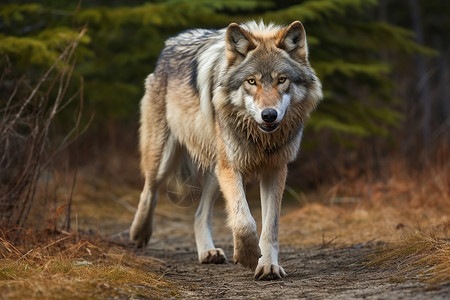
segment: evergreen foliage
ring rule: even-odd
[[[128,1],[86,1],[79,7],[72,1],[41,1],[39,5],[28,1],[8,1],[0,6],[0,56],[8,56],[15,67],[38,78],[40,70],[53,62],[64,47],[75,38],[82,27],[87,26],[88,30],[76,53],[78,59],[75,74],[83,77],[85,82],[85,110],[95,112],[97,125],[108,120],[136,120],[139,100],[143,93],[143,80],[152,70],[166,38],[188,28],[223,28],[231,22],[239,22],[251,19],[287,24],[295,20],[303,21],[307,32],[311,62],[323,84],[326,99],[312,116],[309,126],[315,130],[329,130],[337,136],[344,132],[360,136],[379,135],[388,135],[390,128],[399,122],[401,115],[394,109],[390,73],[393,67],[381,58],[381,54],[386,51],[402,55],[410,55],[415,53],[434,54],[432,50],[416,44],[410,31],[378,21],[375,17],[377,0],[316,0],[304,1],[206,0]]]

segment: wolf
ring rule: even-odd
[[[233,23],[221,30],[192,29],[167,40],[158,60],[154,72],[145,79],[145,94],[141,100],[140,137],[141,168],[145,178],[145,182],[136,213],[130,229],[130,238],[140,247],[145,247],[152,235],[154,214],[159,188],[173,170],[188,156],[203,173],[203,187],[194,223],[195,239],[200,263],[224,263],[227,259],[223,250],[214,246],[211,229],[212,210],[220,188],[225,200],[229,226],[232,230],[234,243],[234,261],[254,270],[254,279],[269,280],[285,277],[286,273],[278,261],[279,244],[278,231],[281,204],[287,173],[287,164],[295,159],[299,150],[304,126],[310,115],[323,96],[320,82],[308,60],[308,47],[304,27],[300,21],[296,21],[287,26],[252,21],[240,24]],[[245,183],[254,177],[259,178],[262,215],[262,230],[259,239],[255,221],[250,212],[245,193]]]

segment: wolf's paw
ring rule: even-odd
[[[152,234],[152,230],[147,222],[141,223],[135,220],[132,224],[130,230],[130,239],[135,242],[137,247],[140,248],[144,248],[148,243]]]
[[[255,272],[254,279],[259,280],[274,280],[283,278],[287,276],[286,272],[284,270],[281,266],[270,264],[268,265],[258,265],[258,266]]]
[[[226,262],[227,258],[224,252],[221,248],[217,248],[213,249],[210,249],[203,252],[201,254],[199,259],[200,263],[205,264],[210,264],[212,263],[217,264],[221,264],[225,262]]]
[[[258,237],[255,231],[253,233],[243,236],[236,236],[234,240],[234,260],[236,264],[239,263],[248,268],[255,270],[258,263],[258,259],[261,257],[261,253],[260,249],[258,245]]]

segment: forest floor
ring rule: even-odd
[[[136,186],[115,185],[106,180],[89,180],[89,176],[82,174],[73,193],[71,230],[40,244],[31,233],[29,245],[21,246],[8,241],[6,235],[0,236],[0,253],[6,259],[0,260],[0,299],[144,299],[153,298],[218,299],[450,299],[450,212],[448,192],[439,190],[436,197],[422,185],[423,194],[428,197],[425,203],[415,202],[411,195],[421,194],[405,182],[393,181],[372,185],[367,195],[338,198],[335,186],[307,194],[297,193],[288,186],[282,208],[279,233],[280,245],[280,264],[289,275],[284,279],[272,281],[257,281],[253,279],[253,272],[233,263],[233,242],[231,232],[227,226],[223,200],[219,198],[214,209],[213,230],[215,245],[223,249],[229,260],[225,264],[217,265],[198,264],[193,225],[196,203],[174,203],[162,192],[156,209],[154,231],[150,243],[144,250],[135,248],[128,238],[128,231],[138,202],[140,191]],[[252,188],[248,196],[251,210],[260,231],[261,219],[258,197]]]
[[[193,299],[209,299],[213,298],[238,299],[242,298],[263,299],[414,299],[450,299],[450,280],[446,277],[438,282],[427,279],[434,271],[417,262],[425,255],[432,254],[431,248],[450,249],[449,237],[450,221],[447,209],[417,207],[400,209],[403,206],[370,205],[357,198],[332,198],[323,202],[324,190],[308,197],[302,195],[303,203],[288,197],[289,192],[285,194],[280,225],[280,264],[288,274],[286,278],[274,281],[257,281],[253,279],[253,272],[233,263],[233,243],[230,229],[226,225],[226,216],[223,199],[219,198],[214,210],[213,231],[215,246],[224,249],[229,261],[221,265],[198,264],[193,228],[193,222],[196,206],[192,203],[173,203],[162,193],[156,209],[154,232],[150,242],[145,250],[135,249],[128,239],[128,228],[132,219],[140,190],[135,190],[121,197],[110,197],[113,201],[104,207],[107,211],[100,212],[101,208],[84,214],[93,216],[79,220],[81,227],[96,228],[105,236],[112,236],[116,242],[124,244],[136,254],[153,258],[157,261],[150,270],[158,275],[159,279],[169,281],[176,291],[177,297]],[[436,228],[435,224],[440,224],[440,237],[430,234],[443,243],[423,251],[424,244],[436,242],[420,238],[424,232],[430,233],[430,228]],[[261,215],[257,195],[249,195],[251,210],[260,231]],[[409,247],[413,250],[408,254],[399,252],[398,257],[386,253]],[[445,268],[450,267],[449,252],[445,252],[447,259]],[[79,203],[78,212],[83,213],[83,203]],[[396,244],[394,248],[388,249],[390,244]]]
[[[221,247],[231,261],[221,265],[198,264],[192,225],[194,209],[181,209],[177,213],[171,208],[166,211],[162,208],[157,211],[155,231],[150,244],[145,251],[145,255],[159,259],[161,263],[158,267],[162,277],[174,283],[181,298],[198,299],[210,299],[214,298],[235,299],[251,298],[256,299],[429,299],[448,299],[450,295],[450,284],[442,285],[429,285],[417,274],[399,271],[398,265],[371,265],[370,261],[383,246],[385,242],[374,239],[350,245],[340,244],[338,237],[325,237],[308,246],[300,246],[298,242],[288,243],[292,237],[288,228],[289,224],[283,224],[283,219],[289,219],[291,210],[297,210],[294,214],[299,215],[302,209],[297,205],[290,203],[284,206],[280,232],[281,246],[280,263],[289,275],[284,279],[273,281],[257,281],[253,279],[253,272],[233,263],[232,259],[233,255],[232,238],[230,231],[226,226],[226,217],[222,204],[216,209],[214,222],[216,247]],[[256,220],[260,224],[258,207],[252,207]],[[127,241],[126,230],[123,235]],[[187,210],[189,213],[180,213]]]

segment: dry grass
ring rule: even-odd
[[[281,220],[280,235],[280,243],[302,247],[320,245],[330,247],[378,242],[387,243],[375,256],[370,258],[373,265],[398,266],[400,275],[417,276],[431,283],[450,283],[450,162],[447,151],[442,160],[430,167],[414,172],[405,164],[398,162],[391,162],[381,179],[374,180],[372,175],[352,178],[345,177],[332,187],[303,197],[304,206],[300,209],[286,214]]]
[[[56,236],[43,234],[23,237],[23,243],[13,243],[2,233],[0,240],[0,294],[7,299],[64,299],[134,297],[157,298],[177,297],[178,294],[173,284],[161,278],[157,269],[158,264],[154,259],[147,257],[139,257],[119,245],[115,245],[98,238],[85,239],[69,233],[60,233]],[[36,240],[34,236],[38,236],[40,240]]]
[[[379,252],[372,256],[368,264],[370,266],[381,266],[387,268],[392,268],[396,270],[396,276],[406,278],[411,276],[414,277],[418,276],[421,279],[431,284],[450,283],[450,244],[449,239],[445,239],[438,237],[444,235],[449,236],[448,231],[450,231],[450,221],[442,226],[434,229],[434,232],[427,232],[410,229],[399,241],[388,244],[379,250]]]

